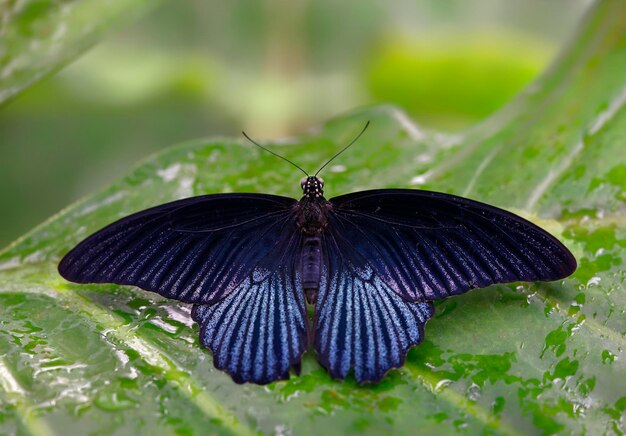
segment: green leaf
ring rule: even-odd
[[[9,433],[108,433],[287,433],[433,432],[504,433],[623,433],[626,404],[626,296],[624,288],[626,257],[626,152],[626,20],[626,3],[620,0],[599,2],[589,14],[579,33],[550,70],[495,116],[459,136],[424,131],[394,107],[373,107],[332,120],[311,135],[269,145],[311,171],[355,135],[367,119],[373,124],[357,145],[334,162],[324,174],[328,196],[374,187],[423,187],[469,196],[519,213],[550,230],[575,252],[581,266],[572,277],[560,282],[494,286],[437,303],[437,316],[426,326],[426,342],[410,350],[405,367],[391,372],[378,386],[358,386],[352,378],[341,383],[330,379],[309,353],[304,358],[302,375],[264,387],[234,384],[227,375],[212,368],[211,355],[197,344],[197,328],[189,320],[189,307],[134,288],[109,285],[80,286],[64,282],[55,271],[59,258],[83,237],[123,215],[177,198],[211,192],[257,191],[298,196],[300,175],[294,168],[240,140],[200,140],[174,147],[145,160],[123,179],[61,212],[0,253],[0,426]]]
[[[140,15],[149,8],[160,2],[160,0],[119,0],[115,1],[99,0],[26,0],[3,2],[0,6],[0,106],[41,79],[69,63],[98,41],[109,30]]]

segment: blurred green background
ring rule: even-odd
[[[169,145],[194,138],[210,136],[237,136],[243,128],[257,139],[281,137],[309,129],[335,115],[363,104],[392,103],[401,106],[425,128],[449,131],[464,129],[489,115],[536,77],[551,61],[589,5],[590,0],[397,0],[390,2],[380,0],[318,1],[240,0],[228,2],[189,0],[184,2],[166,1],[136,22],[115,33],[59,73],[40,82],[0,110],[0,246],[4,246],[63,207],[127,171],[139,158]],[[0,2],[0,16],[12,2]]]

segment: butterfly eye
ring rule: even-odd
[[[324,185],[324,181],[321,177],[317,177],[317,179],[321,185],[322,188]]]
[[[304,189],[308,179],[308,177],[305,177],[301,179],[300,184],[302,189]]]

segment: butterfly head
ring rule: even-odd
[[[308,176],[301,179],[300,183],[303,193],[304,197],[311,198],[319,198],[323,197],[323,190],[324,182],[321,177],[313,176]]]

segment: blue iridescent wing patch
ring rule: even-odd
[[[341,234],[362,257],[368,260],[376,275],[399,295],[410,301],[436,300],[493,284],[520,281],[549,281],[567,277],[576,269],[576,260],[566,247],[550,234],[530,222],[499,208],[464,198],[436,192],[394,189],[357,192],[329,199],[334,206],[329,225],[335,234]]]
[[[294,221],[292,209],[297,200],[291,198],[260,194],[217,194],[189,198],[165,204],[127,216],[88,237],[71,250],[62,260],[58,268],[61,275],[68,280],[79,283],[112,283],[137,286],[183,302],[206,304],[219,301],[235,290],[249,275],[253,268],[273,250],[278,240],[283,237],[286,224]]]
[[[195,305],[192,312],[193,319],[200,325],[200,343],[212,351],[214,365],[230,374],[236,383],[250,382],[262,384],[289,378],[289,371],[292,366],[299,374],[301,358],[307,347],[308,323],[299,272],[296,267],[300,245],[300,235],[289,225],[285,230],[284,237],[266,259],[254,268],[245,280],[227,297],[214,305]]]
[[[324,263],[322,279],[316,305],[314,325],[314,344],[318,360],[334,378],[344,379],[353,368],[356,380],[360,383],[379,382],[389,370],[403,365],[408,349],[424,340],[424,324],[435,313],[432,302],[411,302],[404,299],[384,282],[367,259],[362,256],[342,234],[331,229],[325,239],[327,257]]]

